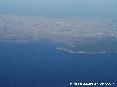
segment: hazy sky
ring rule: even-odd
[[[63,16],[75,16],[92,15],[97,15],[99,12],[99,15],[104,14],[116,14],[117,12],[117,0],[0,0],[0,14],[10,14],[27,15],[33,15],[50,16],[56,16],[54,17],[58,16],[62,17]]]

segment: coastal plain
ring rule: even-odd
[[[69,18],[54,18],[34,16],[23,16],[5,15],[0,15],[0,40],[4,42],[11,43],[26,43],[35,42],[43,40],[48,40],[51,42],[64,44],[64,46],[60,46],[59,48],[63,49],[67,49],[67,51],[71,52],[84,53],[82,52],[89,53],[100,53],[113,52],[117,52],[117,45],[116,47],[117,39],[117,19],[113,18],[103,18],[87,17]]]

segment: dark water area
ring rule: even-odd
[[[117,87],[117,54],[96,54],[92,55],[86,54],[74,54],[59,50],[56,50],[56,47],[60,44],[55,44],[44,42],[33,43],[23,44],[9,43],[5,43],[1,42],[0,45],[0,87],[77,87],[77,86],[70,86],[70,83],[100,83],[110,83],[113,85],[109,86],[106,87]],[[93,87],[100,87],[100,85],[97,85]],[[114,86],[112,83],[115,83]],[[79,86],[78,87],[82,87],[83,86]]]

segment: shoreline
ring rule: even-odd
[[[62,50],[70,53],[77,54],[105,54],[110,52],[87,52],[81,51],[75,52],[71,50],[65,49],[59,47],[55,48],[58,50]],[[113,53],[117,53],[117,52],[113,52]]]

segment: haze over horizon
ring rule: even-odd
[[[13,15],[25,15],[38,16],[55,17],[71,17],[88,16],[104,17],[108,17],[112,16],[116,17],[117,13],[117,7],[116,5],[117,1],[115,0],[111,1],[113,0],[71,0],[73,1],[69,0],[65,1],[61,0],[32,0],[34,1],[30,0],[1,0],[0,3],[0,14],[4,15],[5,14],[10,15],[8,14]]]

